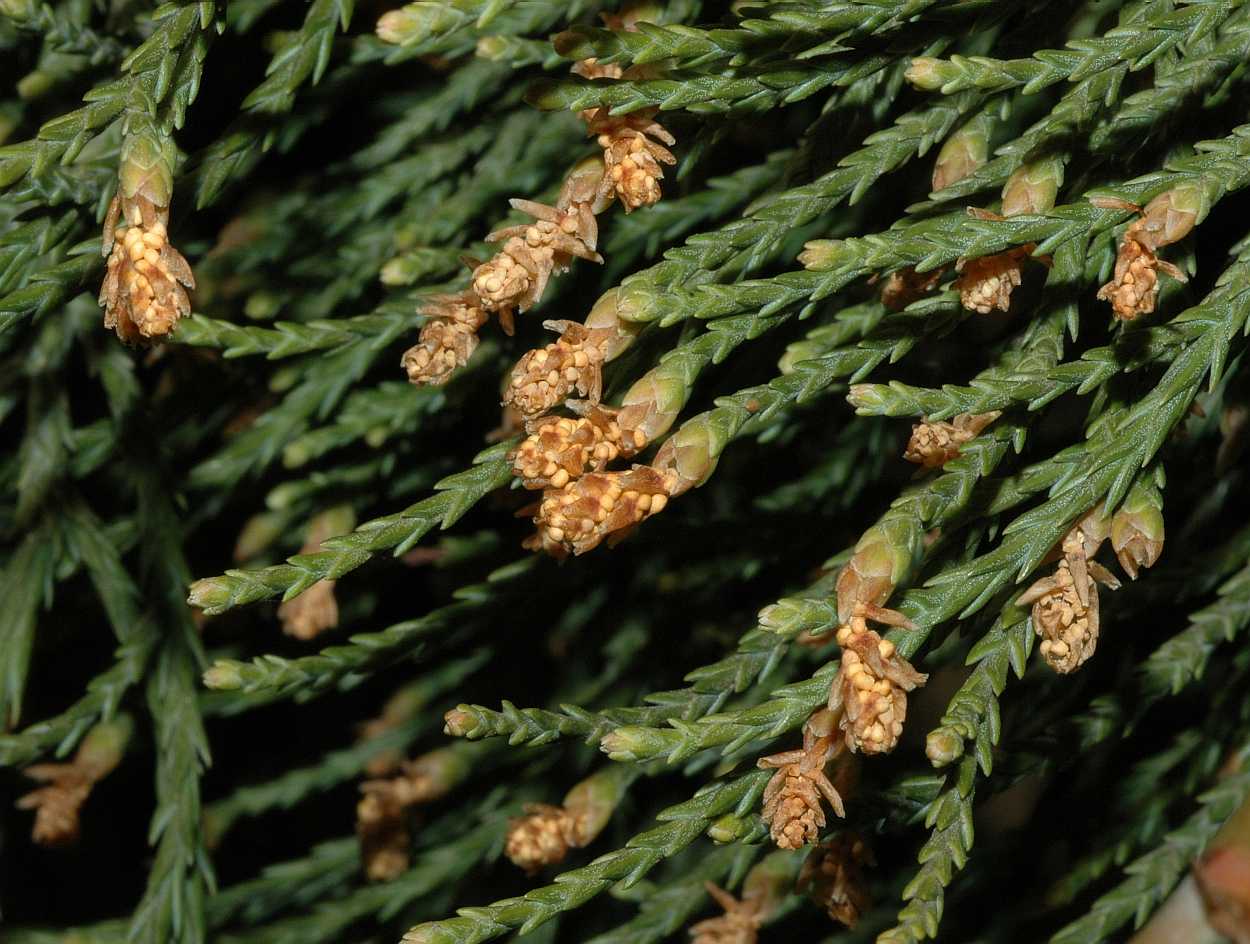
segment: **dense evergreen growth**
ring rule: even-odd
[[[1250,509],[1248,483],[1250,272],[1250,5],[1240,0],[623,0],[416,0],[398,9],[346,0],[0,1],[0,567],[0,938],[7,944],[308,944],[532,942],[977,941],[1250,941]]]

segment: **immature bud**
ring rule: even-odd
[[[914,520],[908,517],[888,517],[864,532],[856,546],[852,557],[839,574],[837,588],[839,622],[845,623],[851,619],[855,604],[860,603],[876,606],[884,605],[898,585],[909,579],[923,552],[923,533]]]
[[[988,155],[989,138],[993,125],[992,119],[985,115],[979,115],[966,123],[946,140],[938,154],[932,177],[932,189],[935,193],[961,180],[985,163]]]
[[[948,81],[949,65],[942,60],[929,57],[917,57],[912,59],[910,64],[904,75],[905,80],[918,89],[929,91],[939,90]]]
[[[415,3],[384,13],[377,22],[375,30],[380,40],[385,43],[398,45],[410,40],[418,41],[426,28],[426,17]]]
[[[1132,580],[1137,578],[1139,568],[1149,568],[1156,562],[1162,551],[1164,542],[1164,523],[1161,511],[1162,497],[1157,488],[1150,484],[1139,482],[1132,489],[1124,502],[1112,518],[1111,527],[1112,546],[1122,567]]]
[[[711,476],[728,441],[720,430],[700,417],[695,417],[684,424],[664,444],[655,456],[653,467],[662,474],[676,474],[676,483],[670,490],[670,495],[674,497],[702,484]]]
[[[822,239],[807,242],[798,257],[798,261],[807,269],[813,271],[828,271],[837,267],[841,260],[845,258],[845,243],[841,240]]]
[[[1135,230],[1135,238],[1149,249],[1155,250],[1183,239],[1205,218],[1210,208],[1210,201],[1204,188],[1194,184],[1183,184],[1155,197],[1146,205],[1141,218],[1131,229]]]
[[[621,321],[640,325],[661,319],[664,314],[664,294],[658,291],[643,278],[639,276],[626,278],[616,291],[615,306],[615,313]]]
[[[1054,206],[1058,191],[1063,182],[1064,168],[1062,160],[1058,158],[1048,158],[1020,166],[1009,178],[1002,190],[1002,216],[1009,217],[1025,214],[1038,214],[1047,212]]]
[[[939,768],[949,765],[959,758],[964,753],[964,743],[958,736],[943,728],[939,728],[929,733],[926,739],[926,755],[934,767]]]

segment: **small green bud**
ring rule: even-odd
[[[490,61],[499,61],[507,54],[508,44],[503,37],[495,35],[479,36],[476,47],[475,53],[477,57]]]
[[[219,660],[203,674],[203,682],[206,687],[213,690],[237,690],[243,687],[243,679],[238,664],[229,660]],[[196,601],[196,586],[208,581],[198,581],[192,586],[191,605],[196,606],[204,606]]]
[[[853,406],[860,415],[883,415],[887,401],[885,394],[887,387],[877,384],[862,383],[851,385],[846,398],[849,404]]]
[[[645,323],[657,320],[662,316],[661,303],[662,295],[643,279],[637,278],[630,278],[625,280],[616,292],[614,306],[616,317],[625,322]]]
[[[53,76],[43,70],[35,70],[20,78],[16,85],[18,96],[25,102],[35,101],[47,95],[55,85],[55,80]]]
[[[35,0],[0,0],[0,14],[20,23],[27,21],[34,17],[37,7]]]
[[[156,136],[154,128],[150,132],[127,134],[123,140],[119,170],[119,185],[122,196],[129,199],[141,197],[158,207],[168,207],[172,196],[174,154],[172,140],[166,148]]]
[[[965,746],[963,739],[943,727],[930,732],[926,739],[926,755],[935,768],[947,766],[963,755]]]
[[[273,320],[281,310],[282,300],[280,296],[274,293],[263,290],[259,290],[250,294],[245,302],[243,310],[244,316],[252,320],[265,321]]]
[[[732,814],[726,814],[713,822],[706,832],[709,838],[719,844],[726,844],[738,841],[751,831],[752,823],[749,819],[745,819]]]
[[[444,716],[444,734],[456,737],[471,737],[478,726],[478,719],[469,706],[463,705],[446,712]]]
[[[600,749],[614,761],[635,761],[645,750],[645,742],[647,729],[639,726],[622,726],[606,734],[600,741]]]
[[[828,271],[836,268],[845,257],[845,243],[841,240],[814,240],[806,243],[803,251],[798,255],[798,261],[807,269],[813,271]]]
[[[1058,191],[1062,185],[1064,176],[1064,164],[1059,158],[1049,158],[1021,166],[1009,178],[1002,190],[1002,216],[1009,217],[1024,214],[1034,214],[1045,213],[1054,207]]]
[[[941,89],[949,79],[950,65],[943,60],[929,57],[917,57],[912,59],[910,64],[904,75],[905,80],[918,89],[926,91],[933,91]]]
[[[824,600],[812,600],[797,598],[784,598],[759,610],[757,617],[758,624],[761,628],[785,638],[792,638],[806,631],[810,635],[817,635],[834,628],[833,614]]]
[[[458,25],[458,15],[438,5],[421,2],[416,2],[385,13],[376,23],[376,33],[381,41],[391,44],[408,45],[418,43]]]

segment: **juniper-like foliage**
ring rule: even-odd
[[[1191,942],[1250,941],[1250,196],[1250,5],[1240,0],[416,0],[400,7],[346,0],[0,0],[0,919],[4,944],[476,944],[487,941],[738,944],[766,941]]]

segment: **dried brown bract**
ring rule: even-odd
[[[880,299],[883,305],[891,311],[901,311],[909,305],[930,293],[937,285],[945,272],[945,268],[940,268],[923,273],[919,273],[911,266],[890,273],[883,281],[880,292]]]
[[[676,164],[675,156],[664,145],[673,145],[676,139],[654,120],[656,109],[647,109],[626,115],[612,116],[606,107],[582,112],[590,134],[596,136],[598,144],[602,147],[605,170],[602,187],[605,194],[615,193],[627,211],[656,203],[662,197],[659,182],[664,176],[661,164]]]
[[[764,791],[762,816],[769,825],[772,839],[781,849],[795,849],[816,841],[826,821],[822,800],[827,800],[839,818],[846,815],[841,795],[825,773],[826,765],[845,751],[845,745],[838,735],[839,713],[829,709],[819,709],[804,723],[802,748],[760,758],[756,764],[763,769],[777,769]]]
[[[709,881],[704,883],[708,893],[724,911],[723,915],[696,923],[689,930],[693,944],[754,944],[758,936],[758,930],[764,919],[764,906],[761,899],[754,897],[745,897],[742,901]]]
[[[421,331],[418,344],[405,351],[401,363],[412,383],[420,385],[441,385],[446,383],[455,371],[466,364],[478,345],[478,331],[485,323],[488,317],[473,291],[452,295],[436,296],[425,303],[419,310],[429,318]]]
[[[1092,513],[1070,531],[1061,544],[1061,557],[1055,575],[1037,580],[1017,601],[1018,606],[1032,604],[1032,618],[1036,632],[1042,637],[1040,649],[1045,660],[1055,671],[1066,674],[1076,670],[1094,654],[1099,634],[1099,604],[1097,584],[1101,583],[1114,591],[1120,586],[1116,577],[1091,558],[1106,537],[1106,523]]]
[[[1157,250],[1182,238],[1191,231],[1196,221],[1196,214],[1174,205],[1173,191],[1157,197],[1144,209],[1134,204],[1111,198],[1093,198],[1090,203],[1103,208],[1134,210],[1142,215],[1123,233],[1112,280],[1100,288],[1097,297],[1110,302],[1116,319],[1132,320],[1155,311],[1159,287],[1158,272],[1162,271],[1182,283],[1187,281],[1185,274],[1173,264],[1157,257]]]
[[[38,844],[51,847],[66,845],[78,839],[80,827],[80,810],[95,785],[120,764],[132,725],[127,716],[119,716],[112,721],[101,723],[88,733],[78,748],[72,761],[31,765],[24,770],[25,776],[44,785],[19,798],[16,805],[19,809],[36,811],[31,837]]]
[[[581,417],[545,417],[534,423],[531,432],[511,455],[515,474],[528,489],[561,488],[588,471],[601,471],[618,457],[630,455],[646,442],[640,434],[625,439],[614,411],[604,407],[590,406]]]
[[[866,868],[875,865],[875,860],[865,841],[854,832],[843,832],[816,847],[804,862],[797,883],[797,891],[806,893],[814,903],[825,909],[831,919],[853,929],[862,915],[872,905],[863,873]]]
[[[526,804],[524,816],[510,820],[504,852],[510,860],[529,874],[534,874],[545,866],[556,864],[564,860],[570,849],[580,845],[574,818],[564,807],[547,804]]]
[[[604,347],[608,340],[607,334],[570,321],[546,321],[543,326],[562,333],[558,340],[544,347],[526,353],[513,369],[511,381],[504,395],[503,405],[513,405],[527,421],[541,415],[576,393],[597,404],[602,396],[602,366],[605,358]]]
[[[913,426],[913,430],[904,454],[904,458],[927,469],[940,468],[960,455],[960,446],[976,437],[1002,414],[998,410],[982,414],[959,414],[951,421],[924,422]]]
[[[105,309],[105,327],[115,329],[120,340],[130,344],[162,338],[170,333],[179,319],[190,312],[190,302],[186,290],[195,286],[194,276],[186,260],[167,240],[168,206],[160,206],[140,193],[131,197],[115,196],[104,219],[102,253],[107,257],[106,272],[98,300]]]
[[[28,778],[47,784],[19,798],[17,805],[19,809],[34,809],[36,813],[32,834],[33,841],[41,845],[53,847],[73,843],[79,837],[79,810],[89,795],[95,782],[89,772],[72,763],[62,764],[42,764],[29,766],[24,772]]]
[[[868,604],[856,603],[850,620],[838,628],[836,638],[842,649],[842,663],[831,689],[829,708],[842,714],[840,723],[848,749],[869,754],[889,752],[896,746],[906,718],[907,693],[927,682],[927,675],[919,673],[897,653],[893,644],[868,627],[868,619],[891,625],[912,628],[912,624],[899,613]]]
[[[636,466],[629,471],[593,472],[572,481],[562,489],[549,488],[544,492],[533,520],[538,529],[537,534],[524,542],[527,548],[544,550],[558,557],[590,551],[607,538],[611,544],[623,539],[632,528],[667,505],[672,479],[647,466]]]
[[[516,306],[523,312],[538,302],[552,273],[566,271],[574,256],[601,264],[602,258],[595,250],[597,239],[597,225],[590,203],[576,203],[566,208],[553,207],[527,200],[515,198],[509,201],[513,207],[534,216],[534,222],[497,230],[486,236],[487,241],[504,243],[503,248],[491,259],[477,266],[472,275],[473,289],[484,309],[491,312]]]

